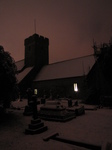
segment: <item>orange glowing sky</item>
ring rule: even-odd
[[[11,55],[16,61],[20,60],[24,58],[24,39],[34,34],[35,33],[34,24],[34,19],[36,19],[36,33],[44,36],[49,38],[49,62],[51,63],[61,61],[91,54],[93,53],[92,45],[93,43],[93,38],[99,44],[102,42],[108,42],[112,33],[112,0],[0,0],[0,45],[2,45],[6,51],[9,51]]]

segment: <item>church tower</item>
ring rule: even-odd
[[[35,34],[25,39],[24,43],[25,47],[25,62],[24,62],[26,67],[30,67],[34,66],[38,68],[40,68],[45,65],[48,65],[49,63],[49,39],[42,36],[37,35],[39,34]]]

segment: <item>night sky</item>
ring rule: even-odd
[[[0,0],[0,45],[2,45],[6,51],[9,51],[11,55],[16,61],[20,60],[24,58],[24,39],[34,34],[35,32],[34,24],[34,20],[36,20],[36,33],[45,37],[49,38],[49,62],[51,63],[70,59],[87,55],[93,54],[93,49],[92,47],[93,43],[93,39],[99,44],[103,42],[108,42],[112,34],[112,0]]]

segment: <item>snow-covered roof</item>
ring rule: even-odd
[[[34,81],[40,81],[56,79],[66,78],[75,77],[86,75],[87,75],[94,64],[95,62],[94,55],[89,55],[87,56],[73,59],[60,62],[51,64],[44,66],[41,70],[37,75]]]
[[[22,69],[24,66],[24,59],[19,61],[18,61],[15,63],[17,67],[17,69],[18,71]]]
[[[25,76],[33,69],[33,67],[30,67],[26,68],[21,72],[16,75],[16,77],[19,84]]]

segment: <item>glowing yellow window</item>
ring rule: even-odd
[[[77,92],[78,92],[78,87],[77,83],[74,83],[74,91]]]
[[[37,89],[34,89],[34,94],[37,95]]]

